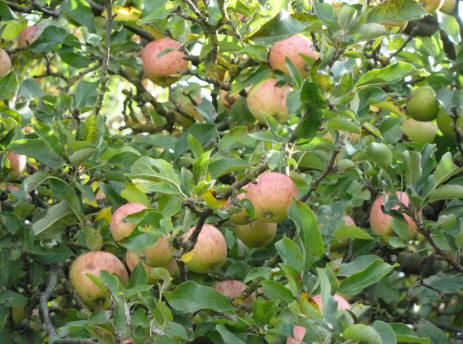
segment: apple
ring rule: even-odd
[[[398,32],[403,32],[406,28],[408,26],[408,22],[406,21],[391,21],[389,22],[384,22],[383,25],[388,29],[393,29],[397,28],[398,30]]]
[[[347,310],[351,308],[350,304],[346,299],[341,296],[337,294],[336,294],[332,297],[337,301],[338,305],[338,310]],[[312,299],[315,303],[320,311],[321,313],[322,309],[322,297],[321,293],[316,295],[312,296]]]
[[[91,274],[99,278],[101,270],[105,270],[118,276],[123,284],[127,284],[129,279],[124,264],[112,253],[101,251],[91,251],[83,254],[76,258],[71,265],[69,273],[69,278],[71,283],[84,303],[91,309],[108,309],[110,305],[110,301],[107,296],[106,292],[100,289],[86,274]]]
[[[427,12],[431,13],[431,14],[440,9],[443,4],[444,0],[418,0]]]
[[[204,224],[193,249],[189,252],[185,254],[184,260],[189,270],[198,273],[208,273],[222,266],[226,259],[227,255],[227,246],[224,235],[215,226],[208,224]],[[193,226],[188,232],[184,234],[183,240],[186,241],[189,239],[195,228]]]
[[[219,92],[218,100],[220,104],[222,104],[225,108],[230,109],[235,102],[240,96],[238,93],[232,96],[230,96],[230,91],[225,90],[221,89]]]
[[[431,87],[423,86],[424,87],[419,87],[412,91],[412,92],[406,103],[406,111],[407,115],[418,121],[431,121],[436,118],[437,114],[439,110],[439,106],[436,100],[436,96],[434,91]]]
[[[247,198],[253,204],[256,219],[266,222],[279,222],[283,220],[287,217],[287,211],[293,200],[297,196],[298,192],[296,185],[287,175],[277,172],[264,172],[258,177],[256,182],[251,182],[242,188],[248,192],[238,194],[238,199]],[[237,220],[236,224],[244,224],[247,217],[244,210],[230,219],[233,221]]]
[[[301,55],[305,55],[314,59],[318,59],[318,53],[315,49],[311,40],[304,36],[299,34],[296,34],[286,39],[276,42],[271,49],[269,55],[269,63],[272,69],[281,71],[284,73],[289,75],[290,73],[286,65],[286,58],[288,58],[302,75],[308,75],[306,60]]]
[[[291,86],[286,84],[280,87],[276,86],[277,80],[273,78],[269,78],[258,83],[252,87],[246,99],[248,107],[251,113],[260,123],[265,124],[266,122],[264,114],[275,117],[280,122],[285,122],[288,118],[288,110],[286,102],[286,97],[288,93],[292,91]]]
[[[273,240],[277,231],[277,223],[270,223],[258,220],[256,220],[248,224],[240,225],[235,225],[235,232],[238,238],[247,246],[253,248],[259,248],[265,246]]]
[[[384,194],[375,200],[371,208],[370,213],[369,219],[371,228],[373,232],[385,238],[389,237],[393,231],[391,223],[392,216],[388,215],[383,212],[381,208],[384,204]],[[409,204],[409,198],[407,194],[403,192],[397,191],[396,195],[398,199],[403,205],[408,206]],[[404,215],[405,219],[409,226],[410,234],[414,235],[416,231],[416,224],[408,215]],[[395,210],[399,209],[399,205],[392,208]]]
[[[356,225],[353,219],[348,215],[344,215],[343,218],[344,224],[347,226],[356,226]]]
[[[8,74],[9,74],[10,71],[12,66],[11,64],[11,60],[8,54],[4,49],[0,49],[0,78],[2,78]]]
[[[452,15],[455,9],[457,0],[444,0],[442,6],[440,7],[440,11],[447,14]]]
[[[154,266],[147,264],[146,259],[142,260],[142,265],[148,277],[148,283],[154,284],[157,280],[151,274],[151,269],[155,267],[163,267],[169,272],[172,277],[176,276],[179,272],[177,263],[175,259],[171,259],[167,264],[160,266]],[[126,253],[125,260],[128,267],[131,272],[140,261],[140,253],[133,251],[128,250]]]
[[[425,122],[417,121],[411,118],[407,118],[404,122],[402,126],[404,134],[413,142],[424,144],[425,143],[431,143],[433,142],[438,130],[437,126],[432,122]]]
[[[295,337],[291,337],[287,338],[286,344],[302,344],[305,336],[306,330],[304,327],[295,325],[293,328],[293,336]]]
[[[456,137],[456,134],[453,128],[453,119],[444,109],[440,109],[437,116],[437,123],[438,127],[444,135],[454,138]],[[463,132],[463,115],[462,117],[460,113],[460,116],[458,117],[456,125],[459,132]]]
[[[22,30],[18,37],[18,46],[20,47],[24,47],[27,45],[31,44],[37,40],[41,34],[43,30],[43,29],[38,26],[40,25],[32,25]]]
[[[25,170],[27,162],[27,156],[11,152],[7,152],[5,157],[9,160],[10,166],[10,171],[12,178],[16,178],[23,174]]]
[[[113,238],[118,242],[129,236],[134,230],[136,225],[132,223],[124,221],[124,218],[132,214],[138,213],[147,208],[145,205],[137,203],[128,203],[118,208],[113,214],[110,223],[110,228]]]
[[[172,76],[174,74],[184,72],[188,69],[188,62],[185,58],[185,54],[180,49],[181,46],[179,42],[170,38],[161,38],[153,41],[146,45],[141,54],[143,65],[143,69],[145,74],[148,78],[153,79]],[[165,49],[169,49],[168,53]]]
[[[217,283],[212,287],[222,294],[231,300],[235,298],[240,296],[247,288],[246,284],[238,280],[224,280]],[[254,301],[254,295],[250,295],[243,300],[243,304],[251,305]]]

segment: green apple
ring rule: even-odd
[[[440,11],[447,14],[452,15],[454,11],[456,6],[457,0],[444,0],[444,1],[440,9]]]
[[[277,223],[270,223],[258,220],[256,220],[248,224],[235,226],[235,232],[237,236],[246,246],[254,248],[259,248],[265,246],[272,241],[276,233],[277,229]]]
[[[453,128],[453,119],[445,110],[441,108],[438,113],[437,118],[437,124],[439,128],[443,134],[452,138],[456,138],[456,134]],[[456,125],[459,132],[463,132],[463,115],[462,117],[460,113],[460,116],[458,117]]]
[[[439,106],[436,100],[436,96],[434,91],[431,87],[426,86],[422,87],[419,87],[412,91],[412,92],[406,103],[406,111],[407,115],[413,118],[418,121],[431,121],[436,118],[437,114],[439,110]]]
[[[425,143],[431,143],[433,142],[438,130],[437,126],[432,122],[425,122],[417,121],[411,118],[407,118],[404,122],[402,126],[404,134],[413,142],[424,144]]]

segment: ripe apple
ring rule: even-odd
[[[148,277],[148,283],[153,284],[158,280],[151,275],[151,269],[155,267],[162,267],[166,269],[170,274],[173,277],[177,276],[179,271],[177,263],[175,259],[171,259],[167,264],[160,266],[154,266],[147,264],[146,260],[142,260],[142,265]],[[140,261],[140,253],[133,251],[128,250],[126,253],[125,260],[128,267],[131,272]]]
[[[431,87],[423,86],[424,87],[419,87],[412,91],[412,92],[406,103],[406,111],[407,115],[413,118],[418,121],[431,121],[436,118],[437,114],[439,110],[439,106],[436,100],[436,96],[434,91]]]
[[[20,47],[24,47],[29,44],[31,44],[37,40],[41,34],[43,30],[43,29],[38,26],[40,25],[32,25],[22,30],[18,37],[18,46]]]
[[[8,74],[9,74],[10,71],[12,66],[11,64],[11,60],[8,54],[4,49],[0,49],[0,78],[2,78]]]
[[[304,327],[295,325],[293,328],[293,336],[295,337],[291,337],[287,338],[286,344],[302,344],[305,336],[306,330]]]
[[[344,224],[347,226],[356,226],[356,225],[353,219],[348,215],[344,215],[343,218]]]
[[[126,222],[124,220],[125,217],[142,211],[143,210],[148,208],[145,205],[137,203],[128,203],[118,208],[113,214],[110,223],[110,228],[113,238],[118,242],[129,236],[134,230],[136,225],[132,223]]]
[[[212,287],[222,294],[231,300],[235,298],[240,296],[247,288],[246,284],[238,280],[224,280],[217,283]],[[254,295],[250,295],[243,300],[243,303],[247,305],[251,305],[254,301]]]
[[[419,0],[419,1],[426,11],[432,14],[433,13],[441,8],[442,5],[444,0]]]
[[[341,296],[337,294],[336,294],[332,297],[337,301],[338,305],[338,310],[347,310],[351,308],[350,304],[346,299]],[[312,299],[315,303],[321,312],[322,310],[322,297],[321,293],[316,295],[312,296]]]
[[[223,265],[227,256],[227,245],[223,234],[215,226],[208,224],[204,224],[193,249],[185,255],[190,256],[185,261],[186,265],[190,271],[198,273],[208,273]],[[186,241],[189,239],[195,228],[193,226],[188,232],[184,234],[183,240]]]
[[[440,7],[440,11],[447,14],[452,15],[455,9],[457,0],[444,0],[442,6]]]
[[[407,118],[404,122],[402,126],[404,134],[413,142],[424,144],[425,143],[431,143],[433,142],[438,130],[437,126],[432,122],[425,122],[417,121],[411,118]]]
[[[393,231],[391,223],[392,216],[388,215],[383,212],[381,208],[384,204],[384,194],[375,200],[371,208],[370,213],[369,222],[370,220],[370,226],[373,232],[386,238],[391,235]],[[409,198],[407,194],[403,192],[397,191],[396,195],[398,199],[403,205],[408,206],[409,204]],[[416,231],[416,224],[408,215],[404,215],[405,219],[409,226],[410,235],[414,235]],[[392,208],[395,210],[399,209],[399,205]]]
[[[276,86],[277,80],[273,78],[269,78],[258,83],[252,87],[246,99],[248,107],[251,113],[260,123],[264,124],[266,123],[264,114],[275,117],[280,122],[285,122],[288,118],[288,110],[286,102],[286,97],[288,93],[292,91],[291,86],[286,84],[280,87]]]
[[[269,55],[269,63],[272,69],[281,71],[289,75],[290,73],[286,65],[286,57],[293,63],[296,68],[302,75],[306,75],[308,73],[307,68],[307,62],[301,55],[305,55],[314,59],[318,59],[318,52],[316,52],[311,40],[304,36],[299,34],[296,34],[286,39],[276,42],[271,49]]]
[[[96,285],[87,275],[88,273],[99,277],[102,270],[118,275],[123,284],[128,284],[128,275],[123,263],[112,253],[101,251],[92,251],[80,255],[71,265],[69,273],[69,278],[71,283],[84,303],[92,309],[105,309],[109,308],[110,304],[107,294]]]
[[[451,116],[447,113],[446,113],[444,109],[440,109],[437,116],[437,124],[439,128],[443,134],[452,138],[456,138],[456,134],[453,128],[453,120]],[[463,117],[460,113],[460,116],[458,117],[456,125],[458,130],[463,133]]]
[[[256,219],[266,222],[279,222],[283,220],[287,217],[287,211],[293,200],[297,196],[298,192],[296,185],[287,175],[277,172],[264,172],[258,177],[256,182],[248,183],[243,189],[248,192],[238,194],[238,199],[247,198],[253,204]],[[244,210],[236,215],[236,219],[241,220],[247,218]],[[246,221],[240,221],[236,224],[242,224]]]
[[[277,223],[270,223],[258,220],[256,220],[248,224],[240,225],[235,225],[235,232],[238,238],[247,246],[253,248],[259,248],[265,246],[273,240],[277,231]]]
[[[16,178],[23,174],[25,170],[27,162],[27,156],[10,152],[6,152],[6,156],[9,161],[10,165],[10,171],[12,178]]]
[[[143,69],[146,76],[152,80],[157,78],[168,77],[174,74],[186,71],[188,67],[188,61],[184,59],[185,55],[180,49],[181,46],[179,42],[170,38],[161,38],[153,41],[146,45],[141,54],[143,65]],[[169,49],[168,53],[165,49]]]

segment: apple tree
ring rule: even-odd
[[[374,344],[419,343],[428,344],[463,343],[463,134],[463,3],[457,0],[277,1],[235,0],[0,0],[0,342],[5,343],[115,343],[119,344],[232,343],[370,343]]]

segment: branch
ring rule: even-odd
[[[461,135],[460,129],[459,131],[457,123],[459,117],[457,113],[455,107],[452,111],[451,115],[450,113],[452,120],[452,127],[455,132],[456,136],[456,145],[459,152],[463,160],[462,136]]]
[[[42,6],[35,0],[33,0],[31,5],[26,7],[17,4],[13,2],[7,1],[5,1],[6,5],[15,11],[23,13],[30,13],[34,10],[37,10],[41,12],[46,16],[57,17],[61,14],[59,10],[52,10],[48,8]]]
[[[61,339],[57,339],[52,342],[55,344],[94,344],[98,343],[98,340],[94,339],[74,338],[63,338]]]
[[[48,301],[51,295],[55,289],[58,283],[58,278],[59,270],[56,266],[51,270],[47,286],[44,292],[40,296],[40,308],[43,322],[44,322],[46,332],[47,332],[50,337],[54,337],[58,335],[56,330],[50,317],[48,305]]]
[[[383,64],[383,66],[385,66],[389,64],[392,58],[399,54],[413,38],[414,37],[413,34],[410,34],[404,41],[400,47],[393,53],[392,53],[389,57]]]
[[[306,202],[324,178],[330,173],[331,173],[334,168],[334,164],[343,144],[343,142],[344,138],[342,133],[340,133],[336,142],[337,148],[335,151],[333,151],[330,159],[326,168],[323,172],[313,183],[311,187],[306,194],[303,195],[300,200],[302,202]]]

